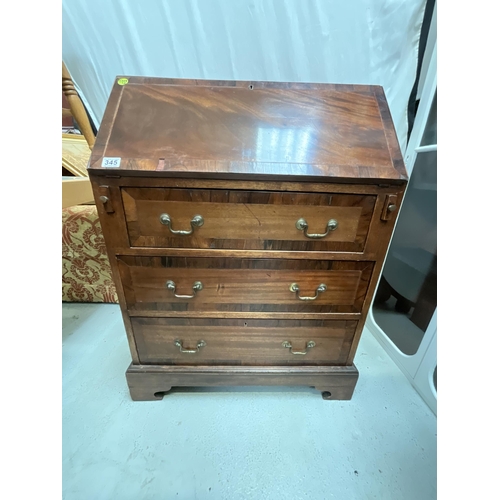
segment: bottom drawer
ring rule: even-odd
[[[356,326],[358,321],[332,320],[272,320],[161,318],[146,318],[136,317],[131,318],[140,362],[144,364],[185,365],[204,365],[208,364],[231,365],[341,365],[346,363]]]

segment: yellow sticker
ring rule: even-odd
[[[129,80],[126,78],[121,78],[116,82],[120,85],[125,85],[127,84]]]

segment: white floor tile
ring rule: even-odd
[[[355,362],[361,373],[352,401],[324,401],[319,392],[308,388],[248,388],[175,390],[159,402],[134,402],[130,399],[124,373],[131,359],[118,305],[63,304],[63,499],[70,500],[226,499],[230,500],[367,499],[427,500],[436,498],[436,418],[397,367],[368,331],[362,336]]]

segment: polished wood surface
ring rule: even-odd
[[[281,175],[279,180],[264,180],[254,179],[250,180],[226,179],[181,178],[176,176],[166,177],[156,177],[152,174],[147,177],[140,175],[135,171],[127,171],[124,176],[112,169],[105,171],[89,171],[97,182],[111,182],[121,187],[154,187],[200,189],[248,190],[263,191],[302,192],[360,194],[366,194],[379,195],[384,193],[391,194],[404,190],[404,185],[395,185],[381,181],[377,184],[355,182],[349,183],[334,183],[322,182],[319,178],[315,181],[300,182],[289,180],[294,176]]]
[[[222,312],[218,311],[191,311],[187,314],[182,311],[170,311],[166,312],[161,310],[140,310],[130,309],[126,312],[130,318],[135,317],[149,317],[153,318],[157,317],[186,318],[184,317],[195,318],[205,318],[248,319],[270,319],[274,320],[279,319],[310,320],[318,319],[323,320],[358,320],[362,317],[360,313],[325,313],[297,312],[265,312],[259,311],[255,312],[243,311],[226,311]]]
[[[170,364],[191,365],[210,364],[233,365],[339,365],[345,364],[357,321],[327,320],[264,320],[160,318],[133,318],[132,320],[141,364]],[[184,348],[195,349],[201,339],[207,344],[195,353],[182,353],[174,343],[177,339],[181,340]],[[309,349],[305,355],[291,353],[289,349],[282,346],[283,341],[290,341],[294,351],[304,352],[307,342],[313,340],[316,346]]]
[[[133,360],[126,375],[133,400],[160,400],[162,392],[176,386],[273,385],[310,385],[322,391],[325,399],[350,399],[359,374],[352,364],[406,187],[407,178],[384,93],[379,87],[342,85],[164,80],[131,77],[126,85],[114,86],[91,159],[89,172]],[[295,225],[299,217],[307,220],[309,233],[323,233],[330,218],[338,220],[338,227],[321,239],[309,239]],[[173,230],[189,230],[193,216],[202,215],[205,221],[189,235],[174,235],[159,217],[167,212]],[[201,281],[204,287],[191,298],[177,298],[166,286],[168,280],[175,282],[175,294],[192,295],[194,282]],[[304,355],[295,355],[281,345],[286,340],[299,352],[312,340],[317,344]],[[103,155],[121,158],[120,168],[101,168]],[[207,344],[195,353],[181,353],[175,342],[178,338],[186,349],[194,349],[201,339]],[[297,283],[301,292],[290,292],[290,284]],[[316,293],[320,284],[326,285],[326,291]],[[317,299],[302,301],[299,297],[313,297],[317,293]]]
[[[146,310],[177,311],[221,311],[274,312],[332,312],[345,313],[360,312],[374,263],[367,262],[267,259],[138,257],[122,256],[118,260],[128,308],[137,311]],[[176,285],[176,294],[191,296],[193,283],[200,281],[204,287],[192,299],[178,298],[165,285],[171,279]],[[324,284],[328,288],[314,300],[302,301],[289,288],[294,283],[298,283],[301,296],[313,297],[319,285]]]
[[[309,249],[305,252],[267,249],[266,253],[274,258],[304,258],[364,260],[377,260],[380,250],[380,246],[392,232],[392,225],[381,219],[382,206],[378,201],[387,194],[396,194],[396,206],[400,205],[404,191],[404,186],[381,186],[354,184],[336,184],[314,183],[209,180],[197,180],[165,178],[139,178],[132,176],[119,176],[111,173],[102,177],[95,175],[91,172],[96,198],[96,205],[100,214],[113,210],[114,216],[100,217],[104,232],[112,241],[113,252],[117,254],[158,255],[158,249],[168,247],[139,247],[131,246],[134,240],[130,241],[129,231],[121,195],[134,186],[143,189],[152,187],[164,189],[179,188],[190,192],[190,187],[197,190],[258,191],[290,192],[310,195],[318,193],[335,197],[341,194],[347,194],[364,197],[364,204],[375,197],[376,201],[369,226],[368,237],[363,247],[363,253],[353,252],[362,240],[364,219],[368,216],[361,215],[359,228],[358,243],[330,242],[328,237],[323,240],[299,242],[292,242],[295,246],[302,244]],[[261,257],[262,253],[254,249],[243,250],[231,249],[217,249],[216,244],[224,247],[223,243],[211,242],[214,248],[198,248],[196,255],[210,256],[210,251],[215,255],[220,251],[227,252],[227,255],[235,256],[240,252],[240,257],[251,256]],[[174,255],[189,255],[191,248],[174,246],[180,242],[185,245],[186,238],[174,237],[167,254]],[[101,190],[104,185],[109,194],[107,203],[100,202]],[[316,251],[329,246],[331,251],[326,252]],[[158,216],[150,224],[157,226],[159,214],[154,215]],[[242,246],[242,242],[238,241],[238,249]],[[244,242],[257,246],[254,242]],[[332,245],[337,249],[332,253]],[[167,233],[167,226],[162,226]],[[314,251],[310,249],[313,244]],[[133,216],[133,212],[128,215]],[[185,219],[190,220],[190,216]]]
[[[382,180],[400,184],[407,179],[399,149],[393,147],[395,135],[390,114],[381,114],[381,105],[385,100],[379,87],[306,84],[282,84],[271,82],[223,82],[127,77],[128,83],[121,85],[115,82],[91,159],[89,168],[106,173],[110,169],[102,166],[104,157],[122,158],[120,167],[112,170],[116,172],[136,171],[165,176],[178,173],[186,177],[242,178],[291,176],[297,179],[320,179],[324,181],[362,179],[366,182]]]
[[[360,372],[353,366],[263,366],[259,367],[247,366],[225,366],[137,365],[131,364],[126,372],[126,376],[132,400],[137,401],[150,401],[163,399],[164,394],[174,387],[214,387],[243,386],[308,386],[313,387],[322,392],[323,400],[351,400]]]
[[[62,63],[62,90],[67,99],[70,106],[70,112],[78,125],[81,132],[84,136],[90,149],[93,148],[95,141],[95,137],[83,104],[75,88],[71,77],[63,61]]]
[[[125,188],[121,190],[131,246],[191,248],[223,248],[277,250],[362,251],[377,196],[371,195],[333,194],[229,190],[211,190],[140,188]],[[195,228],[190,236],[176,236],[159,220],[162,213],[167,213],[172,221],[172,230],[191,230],[190,220],[196,215],[201,215],[204,220],[203,226]],[[296,222],[303,217],[308,224],[307,232],[324,234],[329,220],[334,218],[339,225],[322,239],[312,239],[296,228]]]

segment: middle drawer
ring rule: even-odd
[[[195,258],[169,257],[118,256],[118,264],[129,311],[236,312],[300,312],[323,313],[360,313],[373,268],[373,262],[279,259]]]

